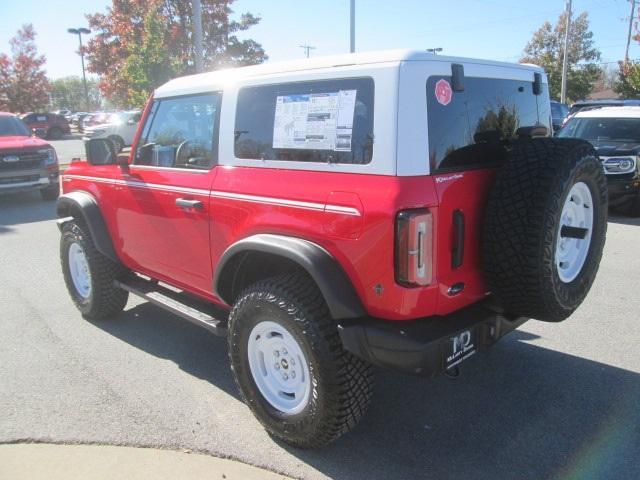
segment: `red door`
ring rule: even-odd
[[[126,264],[139,271],[161,280],[208,296],[212,296],[212,272],[209,229],[210,213],[210,191],[216,174],[217,140],[217,129],[220,95],[216,93],[203,94],[154,100],[147,110],[144,123],[132,155],[133,163],[128,169],[123,169],[117,181],[118,197],[116,220],[120,253]]]

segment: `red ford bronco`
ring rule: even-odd
[[[253,66],[174,79],[156,90],[147,104],[129,157],[118,157],[108,139],[88,140],[86,161],[73,162],[63,175],[63,195],[58,199],[62,271],[72,299],[85,318],[98,319],[119,314],[130,292],[228,339],[230,363],[241,394],[254,414],[271,434],[297,447],[319,447],[353,428],[367,408],[372,393],[372,365],[425,376],[456,372],[461,363],[488,347],[530,318],[557,323],[566,318],[582,303],[594,280],[603,250],[607,220],[607,189],[602,167],[593,146],[579,139],[550,139],[551,117],[547,79],[539,67],[438,56],[421,52],[388,51]]]

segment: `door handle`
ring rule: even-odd
[[[181,198],[177,198],[175,201],[176,206],[181,207],[179,208],[196,209],[202,209],[203,207],[203,202],[198,200],[193,200]]]

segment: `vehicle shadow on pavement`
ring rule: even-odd
[[[299,450],[278,442],[283,449],[330,478],[403,479],[411,478],[536,479],[556,478],[607,479],[640,478],[640,408],[640,374],[540,347],[535,344],[536,336],[523,331],[515,331],[486,353],[479,355],[463,367],[461,376],[454,380],[443,377],[426,379],[377,370],[376,389],[370,411],[356,429],[329,446],[315,451]],[[143,303],[127,310],[114,321],[94,322],[96,326],[124,341],[155,356],[175,362],[185,372],[210,382],[235,398],[239,398],[228,366],[226,341],[148,303]]]
[[[316,451],[303,451],[281,445],[292,454],[331,478],[402,479],[430,478],[517,479],[577,478],[586,479],[640,478],[640,375],[632,372],[528,344],[537,337],[517,330],[487,353],[482,354],[463,368],[461,377],[455,380],[442,377],[430,380],[379,371],[371,410],[354,431],[326,448]]]
[[[48,220],[56,218],[56,201],[43,201],[38,192],[22,192],[0,195],[0,234],[12,231],[11,226]]]
[[[207,381],[234,397],[239,398],[228,364],[226,339],[219,337],[208,331],[159,308],[149,303],[142,303],[126,310],[113,320],[91,322],[97,327],[137,348],[157,357],[172,361],[188,374]]]
[[[640,226],[640,218],[636,218],[617,215],[609,215],[608,221],[612,223],[616,223],[618,224],[625,225]]]

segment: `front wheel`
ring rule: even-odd
[[[302,448],[316,448],[329,443],[353,428],[364,414],[370,401],[372,390],[372,367],[346,351],[342,347],[335,322],[330,316],[323,297],[311,279],[302,274],[288,274],[261,281],[250,287],[241,294],[231,311],[229,323],[229,354],[234,377],[244,399],[254,414],[270,434],[291,445]]]
[[[116,315],[124,309],[128,299],[128,292],[115,286],[113,281],[126,274],[126,268],[100,253],[95,247],[87,227],[83,223],[72,221],[63,226],[60,248],[61,265],[66,286],[73,301],[84,317],[91,319],[100,319]]]

